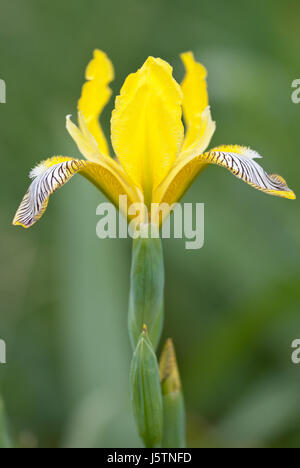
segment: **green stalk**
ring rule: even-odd
[[[160,339],[163,323],[164,303],[163,299],[164,287],[164,267],[161,241],[158,236],[151,237],[151,225],[143,225],[137,238],[133,242],[128,326],[132,346],[134,350],[131,367],[131,390],[133,411],[139,433],[146,447],[185,448],[185,412],[184,403],[174,349],[171,339],[167,341],[161,357],[159,370],[155,351]]]
[[[156,349],[162,332],[164,307],[163,295],[164,291],[164,268],[162,247],[160,238],[151,238],[149,232],[151,228],[150,225],[145,225],[137,238],[133,240],[130,291],[128,324],[131,343],[134,350],[137,345],[144,324],[146,325],[153,348]],[[149,234],[149,237],[143,237],[143,235],[147,236]]]

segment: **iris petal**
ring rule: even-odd
[[[67,182],[77,173],[81,174],[91,182],[101,191],[119,208],[119,195],[127,195],[128,199],[128,205],[140,202],[140,198],[138,194],[119,173],[115,171],[104,163],[100,164],[88,161],[59,156],[48,159],[42,162],[35,168],[31,171],[30,175],[33,180],[18,209],[13,221],[13,225],[20,225],[25,228],[29,228],[41,218],[47,207],[50,196]],[[124,213],[126,217],[128,213]]]
[[[183,145],[182,151],[185,151],[195,144],[195,143],[199,138],[198,130],[201,125],[203,112],[208,106],[208,96],[206,79],[207,75],[206,68],[195,60],[192,52],[187,52],[180,55],[184,64],[186,71],[181,87],[183,94],[183,108],[184,118],[186,125],[186,133]]]
[[[272,174],[267,174],[264,170],[254,159],[262,157],[258,153],[246,147],[235,145],[224,145],[215,148],[205,153],[192,158],[183,163],[178,171],[173,174],[173,176],[163,188],[159,194],[160,198],[156,201],[172,204],[180,198],[188,188],[196,177],[210,164],[215,164],[226,168],[238,178],[244,181],[253,187],[266,193],[284,198],[295,199],[295,195],[293,191],[289,189],[284,179],[280,176]]]
[[[99,122],[99,117],[104,107],[107,103],[111,95],[111,90],[108,85],[114,79],[114,70],[111,62],[103,51],[96,49],[94,52],[94,56],[86,68],[86,82],[83,86],[81,96],[78,102],[78,109],[84,117],[90,132],[96,140],[100,152],[108,155],[109,153],[107,142]]]
[[[181,119],[181,109],[182,95],[180,87],[172,76],[172,68],[167,63],[160,59],[149,57],[142,67],[135,73],[128,76],[116,101],[115,109],[112,114],[111,125],[112,143],[117,156],[120,162],[133,181],[144,191],[146,205],[151,202],[153,189],[162,181],[175,161],[181,147],[183,139],[183,125]]]

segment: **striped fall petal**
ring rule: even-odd
[[[285,180],[280,176],[276,174],[267,174],[264,170],[254,159],[263,158],[259,153],[249,148],[236,145],[223,145],[207,152],[200,156],[199,157],[199,161],[219,165],[226,168],[238,178],[244,181],[253,187],[266,193],[290,199],[295,199],[295,194],[287,185]]]
[[[63,185],[86,164],[85,161],[76,160],[68,158],[62,162],[56,162],[56,159],[62,159],[60,158],[54,158],[51,160],[43,161],[30,172],[30,176],[33,180],[20,205],[14,218],[13,223],[15,225],[20,225],[27,229],[40,219],[47,207],[49,198],[57,189]]]
[[[138,193],[131,189],[126,180],[121,177],[119,173],[114,173],[110,167],[103,164],[61,156],[57,156],[43,161],[30,172],[30,176],[33,180],[18,209],[13,221],[13,225],[20,225],[25,228],[29,228],[41,218],[47,207],[50,196],[59,188],[69,181],[74,174],[79,173],[91,182],[113,202],[118,209],[119,207],[119,195],[127,195],[130,204],[139,202]]]
[[[169,175],[157,189],[155,195],[156,203],[167,203],[171,205],[181,198],[192,182],[210,163],[224,167],[237,177],[253,187],[266,193],[277,196],[290,199],[295,199],[295,195],[293,191],[289,189],[285,181],[281,176],[274,174],[269,175],[264,170],[255,160],[255,158],[262,158],[259,154],[249,148],[236,145],[223,145],[197,156],[184,158],[175,165]]]

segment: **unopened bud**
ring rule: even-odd
[[[131,367],[131,381],[132,403],[135,418],[140,436],[143,440],[146,447],[160,447],[162,436],[163,416],[162,398],[159,375],[159,370],[156,356],[148,336],[147,329],[144,324],[141,335],[133,355]]]
[[[163,398],[163,416],[164,420],[163,439],[163,447],[170,448],[185,448],[185,410],[180,378],[176,358],[174,346],[172,340],[168,339],[164,347],[160,360],[160,372],[161,386]]]

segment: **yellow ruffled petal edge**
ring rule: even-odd
[[[107,103],[112,93],[110,88],[108,85],[114,78],[114,71],[112,63],[103,51],[96,49],[94,52],[94,56],[87,66],[85,76],[87,81],[83,86],[81,96],[78,102],[78,109],[82,114],[86,121],[88,129],[95,139],[100,151],[108,156],[109,152],[107,142],[99,122],[99,117],[104,107]]]
[[[183,111],[185,123],[187,128],[182,150],[184,151],[194,144],[198,137],[198,131],[200,124],[201,126],[202,115],[208,104],[208,96],[206,79],[207,77],[207,73],[206,68],[195,60],[192,52],[187,52],[180,55],[184,64],[186,72],[181,87],[183,95]]]
[[[88,161],[59,156],[55,156],[42,162],[31,171],[30,176],[33,180],[18,209],[13,221],[13,225],[20,225],[25,228],[29,228],[41,218],[47,207],[50,196],[59,188],[69,181],[72,176],[78,173],[85,177],[97,187],[119,209],[119,195],[127,195],[128,199],[128,205],[141,202],[140,196],[133,187],[130,187],[120,174],[104,164],[100,164]],[[127,217],[127,212],[123,214]]]
[[[152,191],[164,178],[175,161],[182,145],[183,137],[182,111],[181,107],[182,95],[180,87],[172,76],[172,67],[161,59],[149,57],[140,69],[127,77],[119,95],[116,99],[115,109],[112,114],[111,125],[111,135],[113,147],[120,162],[135,184],[144,191],[146,205],[150,204],[152,197]]]

